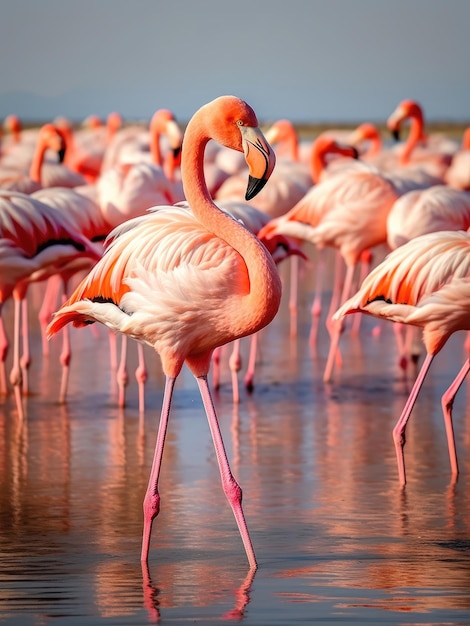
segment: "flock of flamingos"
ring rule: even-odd
[[[71,355],[68,327],[100,322],[111,329],[110,341],[120,384],[119,404],[125,401],[127,335],[139,342],[140,410],[147,373],[141,343],[150,344],[159,355],[166,380],[154,456],[145,501],[141,560],[148,561],[152,523],[160,508],[158,482],[175,381],[185,363],[196,378],[213,437],[223,488],[232,508],[251,568],[256,568],[256,558],[242,508],[240,488],[231,472],[207,380],[212,363],[216,385],[220,346],[233,342],[234,402],[238,400],[235,387],[239,367],[238,340],[248,335],[253,339],[252,369],[256,358],[256,333],[272,322],[280,306],[282,285],[276,264],[289,257],[291,265],[291,305],[295,306],[299,259],[306,256],[301,246],[307,242],[316,248],[316,291],[312,309],[312,339],[321,304],[326,253],[335,252],[335,275],[327,321],[330,344],[323,380],[332,379],[345,315],[359,311],[393,321],[401,367],[416,357],[416,339],[410,329],[421,327],[426,356],[394,432],[400,484],[406,483],[403,449],[406,424],[432,361],[453,332],[470,328],[470,128],[459,143],[443,135],[427,134],[421,105],[406,99],[387,118],[387,127],[397,138],[405,120],[409,126],[407,140],[387,148],[375,126],[366,122],[349,134],[322,133],[311,143],[301,142],[290,120],[279,120],[262,133],[255,111],[238,97],[222,96],[199,108],[183,131],[170,110],[158,109],[147,127],[123,124],[120,115],[111,112],[105,124],[93,116],[78,130],[64,118],[27,131],[15,115],[5,119],[0,155],[0,394],[14,393],[18,419],[24,419],[22,397],[28,390],[29,351],[27,321],[28,287],[40,281],[46,286],[39,316],[46,352],[47,338],[61,331],[63,375],[59,401],[66,401]],[[442,401],[453,476],[458,473],[452,422],[452,401],[470,368],[468,359]],[[1,316],[3,304],[12,297],[14,305],[14,329],[5,328]],[[389,254],[371,269],[371,251],[383,245]],[[120,360],[113,340],[117,331],[124,336]],[[11,341],[13,369],[6,373],[6,357]],[[350,332],[358,331],[359,314]]]

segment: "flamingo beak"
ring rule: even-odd
[[[65,154],[66,151],[64,146],[57,151],[59,163],[63,163],[64,162]]]
[[[251,127],[245,126],[240,128],[242,139],[242,143],[246,161],[249,169],[249,178],[245,198],[248,201],[257,195],[265,185],[269,178],[275,166],[275,155],[273,150],[258,127]]]

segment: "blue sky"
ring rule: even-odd
[[[128,119],[148,119],[157,108],[171,108],[179,119],[186,121],[199,106],[220,95],[230,93],[242,97],[252,105],[261,121],[282,117],[309,122],[384,120],[402,98],[415,98],[422,103],[428,120],[470,121],[470,0],[459,0],[157,0],[0,0],[0,119],[14,111],[26,119],[41,120],[63,115],[79,121],[92,112],[103,116],[115,109]]]

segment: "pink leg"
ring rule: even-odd
[[[393,329],[397,343],[397,347],[399,355],[399,365],[402,370],[406,371],[408,364],[408,355],[406,351],[406,344],[404,336],[406,329],[406,325],[396,321],[393,325]]]
[[[138,359],[138,366],[135,372],[135,376],[138,384],[139,394],[139,410],[142,414],[145,410],[145,384],[148,378],[148,371],[146,367],[144,352],[144,345],[137,341]]]
[[[393,430],[393,438],[395,446],[398,467],[399,481],[403,487],[406,483],[406,478],[403,448],[406,440],[405,435],[406,426],[424,380],[434,357],[432,354],[427,354],[422,366],[411,391],[401,415]]]
[[[453,430],[452,411],[454,400],[457,393],[470,370],[470,359],[467,359],[456,377],[450,386],[443,395],[441,401],[444,417],[449,453],[452,475],[456,477],[459,472],[458,466],[454,432]]]
[[[217,392],[220,388],[220,363],[222,348],[218,347],[213,351],[212,360],[212,375],[213,387]]]
[[[22,400],[22,373],[20,365],[20,337],[21,333],[20,329],[21,321],[21,300],[17,298],[14,298],[14,328],[13,351],[13,364],[10,376],[10,382],[13,387],[19,419],[23,421],[24,415]]]
[[[363,252],[361,256],[361,270],[359,280],[361,286],[365,278],[366,278],[370,271],[372,256],[369,250]],[[361,321],[363,316],[361,315],[356,315],[353,319],[351,329],[351,336],[356,337],[359,333]]]
[[[118,386],[118,406],[122,409],[125,405],[125,392],[129,379],[126,362],[127,360],[127,348],[128,340],[127,335],[122,334],[121,337],[121,353],[119,366],[116,373],[116,378]]]
[[[26,294],[21,303],[22,312],[21,316],[22,334],[22,355],[20,361],[20,365],[22,372],[22,390],[24,395],[29,394],[29,368],[31,363],[31,359],[29,337],[28,301],[26,296]]]
[[[311,328],[309,340],[310,344],[314,345],[316,342],[318,332],[319,322],[322,310],[323,279],[325,274],[325,257],[326,249],[322,249],[317,252],[316,274],[315,287],[315,291],[314,298],[311,309]]]
[[[299,260],[298,256],[294,255],[290,257],[290,291],[289,300],[290,322],[290,336],[293,338],[297,336],[297,327],[298,305],[298,292],[299,270]]]
[[[65,325],[62,330],[62,350],[59,358],[62,368],[62,373],[59,400],[62,404],[66,402],[70,370],[71,355],[70,336],[69,325]],[[67,300],[67,291],[68,281],[64,277],[63,282],[62,304]]]
[[[326,324],[328,330],[331,336],[334,326],[331,319],[332,316],[339,307],[341,290],[342,290],[341,285],[343,285],[343,277],[344,261],[340,253],[336,251],[335,255],[334,276],[334,280],[333,289],[330,302],[329,310],[327,315]]]
[[[9,346],[8,338],[5,331],[3,319],[1,315],[1,303],[0,305],[0,394],[5,395],[8,393],[6,374],[6,366],[5,364],[8,352]]]
[[[206,412],[215,448],[223,489],[229,502],[235,517],[245,549],[249,563],[251,568],[256,568],[257,564],[251,540],[246,523],[242,507],[242,490],[232,475],[225,449],[216,414],[207,380],[207,376],[202,376],[197,378],[199,388]]]
[[[250,348],[249,359],[247,368],[244,379],[245,388],[251,393],[254,388],[254,377],[256,362],[257,355],[258,337],[258,333],[254,333],[250,338]]]
[[[149,481],[143,504],[144,520],[141,557],[141,562],[147,562],[149,551],[152,526],[154,518],[158,515],[160,508],[160,496],[158,490],[158,483],[167,429],[171,403],[176,378],[167,377],[166,380],[162,407],[155,449]]]
[[[323,380],[325,382],[329,382],[333,371],[334,363],[338,353],[339,341],[343,328],[343,319],[335,320],[332,329],[330,348],[324,373]],[[350,293],[354,274],[354,266],[348,266],[342,294],[341,298],[341,302],[345,302]]]
[[[49,355],[49,341],[47,340],[46,331],[47,326],[52,318],[52,314],[56,309],[56,307],[61,281],[59,274],[57,274],[52,276],[47,280],[45,294],[38,315],[41,331],[43,355]]]
[[[110,357],[110,364],[112,371],[116,370],[118,366],[117,357],[117,336],[114,332],[110,331],[109,332]]]
[[[239,394],[238,377],[238,373],[241,368],[240,339],[238,339],[233,342],[233,347],[231,355],[229,359],[229,366],[231,374],[232,386],[233,400],[234,404],[238,404],[240,400]]]

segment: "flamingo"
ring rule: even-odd
[[[122,124],[121,116],[115,112],[111,112],[107,118],[105,127],[97,116],[89,116],[84,122],[81,129],[75,130],[69,120],[62,117],[55,120],[56,126],[62,134],[66,145],[65,163],[70,169],[84,177],[89,184],[95,184],[100,174],[104,156],[107,147]]]
[[[282,215],[292,208],[305,194],[312,185],[312,179],[307,166],[299,161],[294,147],[294,156],[296,160],[289,158],[277,159],[276,168],[271,178],[270,183],[250,204],[273,218]],[[244,171],[238,171],[221,184],[215,196],[216,201],[236,200],[241,201],[244,194],[246,175]],[[287,137],[287,127],[295,134],[295,129],[291,129],[288,122],[283,120],[273,125],[267,132],[269,144],[279,143],[283,144],[288,141],[292,151],[292,145],[296,143],[296,137]]]
[[[0,168],[0,186],[1,188],[30,194],[48,185],[51,181],[51,172],[47,170],[45,161],[46,153],[50,150],[56,152],[58,157],[59,163],[62,163],[65,153],[65,144],[61,135],[57,129],[53,124],[45,124],[39,130],[36,143],[29,166],[28,172],[24,171],[21,167],[16,168],[12,167]]]
[[[20,388],[22,379],[26,375],[30,357],[26,346],[21,364],[19,353],[21,307],[25,313],[24,306],[27,290],[30,283],[43,280],[63,267],[68,261],[85,256],[96,261],[101,255],[91,243],[76,230],[68,218],[38,200],[19,192],[0,190],[0,315],[2,306],[7,299],[13,295],[15,303],[14,356],[10,381],[14,388],[18,412],[22,417],[21,392]],[[6,357],[5,347],[2,348],[2,358]],[[1,370],[5,366],[3,360]]]
[[[460,149],[454,153],[451,163],[445,174],[445,183],[452,187],[458,189],[470,191],[470,127],[467,127],[464,132]]]
[[[423,170],[427,173],[444,181],[445,173],[451,162],[452,156],[456,149],[455,143],[441,137],[429,137],[426,132],[423,108],[414,100],[408,99],[401,102],[387,119],[387,127],[398,141],[402,124],[405,119],[410,119],[410,130],[407,140],[400,150],[398,161],[399,165]]]
[[[140,150],[134,151],[127,157],[128,161],[122,161],[113,167],[107,167],[97,181],[98,200],[106,220],[115,226],[127,219],[140,215],[150,207],[184,200],[181,186],[175,178],[175,168],[179,162],[182,139],[182,133],[173,114],[166,109],[160,109],[153,115],[150,125],[150,154]],[[171,146],[171,151],[165,159],[160,144],[162,134],[167,137]]]
[[[348,269],[340,301],[345,301],[350,294],[355,267],[364,255],[373,247],[386,241],[386,221],[388,213],[398,197],[398,193],[393,184],[377,171],[364,164],[353,161],[354,165],[329,176],[314,186],[296,206],[285,215],[271,221],[258,234],[263,242],[278,233],[311,242],[321,251],[326,247],[337,248]],[[328,358],[323,379],[327,382],[331,376],[336,349],[335,345],[341,331],[340,323],[334,325]],[[331,313],[338,307],[337,300],[340,296],[339,281],[337,277],[334,284],[330,308]],[[312,306],[312,318],[319,307]],[[317,326],[312,319],[312,330]],[[371,259],[367,258],[367,267]]]
[[[142,562],[148,562],[152,523],[160,508],[158,482],[172,396],[176,379],[185,361],[196,378],[211,430],[224,491],[232,507],[250,566],[258,567],[241,503],[241,490],[230,469],[208,383],[208,374],[213,350],[219,346],[258,331],[271,322],[278,310],[281,298],[281,282],[273,259],[261,243],[240,223],[217,208],[208,192],[204,177],[204,149],[210,139],[244,153],[250,172],[246,198],[250,199],[264,186],[274,168],[275,156],[260,130],[255,112],[247,103],[234,96],[222,96],[200,108],[188,123],[183,142],[181,171],[184,189],[191,211],[181,207],[160,208],[126,223],[111,233],[105,254],[58,312],[49,326],[50,336],[71,321],[77,326],[99,321],[152,346],[160,356],[166,380],[158,434],[148,487],[144,500],[144,522],[141,557]]]
[[[135,136],[135,130],[123,129],[122,133],[116,135],[116,141],[111,143],[105,169],[99,178],[96,185],[98,201],[106,221],[116,227],[127,219],[141,215],[151,207],[178,202],[184,199],[181,181],[176,179],[175,170],[180,161],[181,153],[182,133],[172,112],[167,109],[157,109],[150,122],[148,135],[149,145],[147,151],[130,139]],[[125,404],[125,389],[129,378],[126,365],[127,355],[127,336],[123,335],[119,362],[116,373],[118,388],[118,403],[122,408]],[[144,386],[147,379],[147,372],[142,344],[138,344],[138,366],[135,373],[139,388],[139,411],[144,413]],[[168,140],[171,150],[164,155],[161,142],[164,137]],[[115,347],[111,338],[113,353]],[[114,161],[115,166],[109,165]]]
[[[368,122],[364,122],[357,127],[347,138],[347,143],[357,147],[361,150],[364,143],[369,143],[368,149],[361,151],[361,160],[377,168],[381,172],[386,174],[400,192],[402,194],[413,189],[424,189],[434,185],[440,185],[443,181],[441,176],[437,176],[428,172],[421,168],[409,167],[407,162],[402,163],[399,156],[394,149],[384,148],[381,136],[377,128],[374,124]]]
[[[414,325],[423,328],[423,339],[427,354],[416,379],[402,413],[393,430],[393,437],[396,453],[400,485],[404,486],[406,482],[404,455],[405,433],[407,423],[432,361],[453,333],[459,330],[470,330],[470,234],[465,231],[440,231],[422,235],[411,240],[390,253],[366,278],[357,293],[345,302],[334,315],[334,319],[338,320],[351,313],[360,312],[401,323]],[[457,476],[458,468],[451,412],[444,411],[445,424],[452,475]],[[467,372],[469,367],[466,363],[443,399],[443,406],[450,407],[451,401]]]

